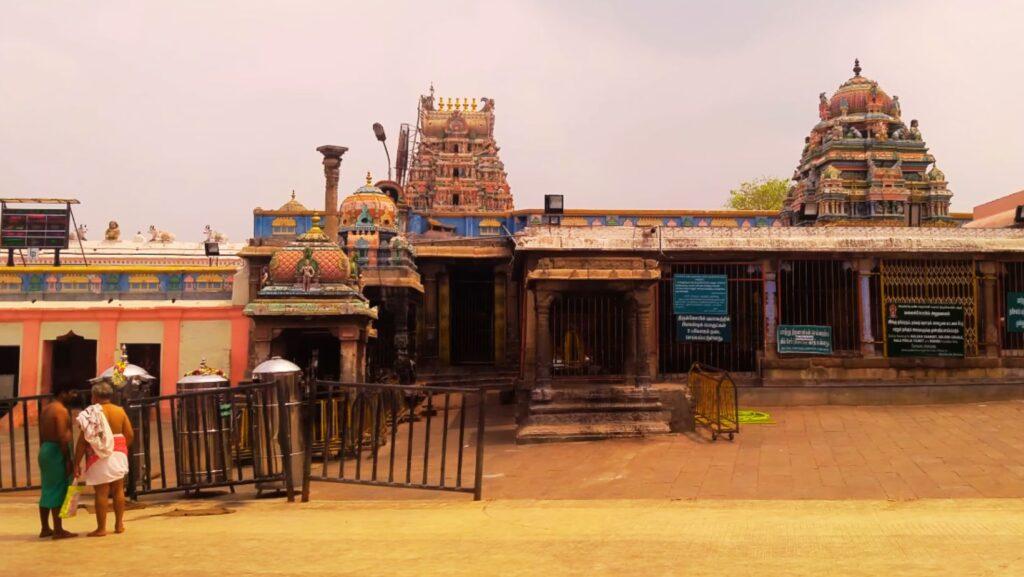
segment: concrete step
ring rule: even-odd
[[[647,402],[659,400],[657,395],[639,388],[630,386],[610,386],[606,387],[568,388],[556,388],[552,390],[551,402],[635,402],[640,401]]]
[[[648,411],[662,411],[662,403],[656,398],[633,401],[598,401],[588,402],[581,400],[577,400],[546,403],[533,403],[530,407],[530,414],[556,414],[602,412],[625,412]]]
[[[614,425],[618,424],[626,426],[630,424],[648,422],[668,423],[671,419],[671,411],[615,411],[601,412],[589,411],[583,412],[547,414],[531,412],[526,421],[526,425],[586,425],[605,424]]]
[[[640,437],[651,435],[671,433],[667,422],[651,421],[639,421],[641,422],[619,423],[572,424],[549,425],[545,424],[529,424],[522,427],[517,431],[517,442],[525,444],[532,443],[598,440],[611,438]]]

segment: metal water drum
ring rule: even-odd
[[[285,359],[275,356],[257,366],[253,371],[253,379],[262,382],[275,382],[279,386],[268,389],[267,393],[255,407],[254,424],[256,441],[253,450],[254,466],[259,459],[259,468],[264,474],[283,471],[283,460],[280,446],[282,427],[286,422],[288,427],[291,450],[291,476],[294,488],[301,486],[304,461],[303,435],[301,434],[302,372],[299,366]],[[259,483],[256,488],[260,490],[285,488],[282,483]],[[280,410],[279,393],[284,395],[283,403],[286,414],[282,416]]]
[[[177,384],[177,393],[195,393],[179,397],[176,409],[178,454],[177,471],[179,485],[219,484],[230,481],[231,471],[230,422],[231,418],[230,383],[226,378],[218,374],[191,374],[180,379]]]
[[[154,395],[153,386],[157,380],[143,368],[133,364],[126,364],[124,372],[125,382],[120,386],[115,385],[113,381],[115,366],[109,367],[98,376],[89,380],[90,386],[100,382],[107,382],[112,386],[114,394],[111,401],[125,409],[137,438],[144,421],[147,416],[144,410],[129,410],[130,401]],[[151,473],[146,466],[144,456],[144,449],[140,443],[136,442],[129,449],[130,454],[129,463],[131,471],[128,482],[140,488],[147,486],[150,480]],[[87,391],[81,400],[89,404],[89,395]]]

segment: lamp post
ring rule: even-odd
[[[392,173],[390,155],[386,143],[386,135],[382,124],[378,123],[374,123],[372,127],[377,140],[381,142],[384,148],[387,157],[388,173],[388,180],[392,180]]]

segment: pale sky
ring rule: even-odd
[[[383,122],[394,147],[400,122],[414,123],[417,99],[433,83],[439,96],[496,99],[496,134],[517,208],[540,207],[544,193],[565,193],[567,208],[719,208],[738,182],[762,175],[790,177],[817,112],[818,92],[832,92],[850,76],[854,57],[887,93],[899,95],[905,119],[919,118],[924,138],[950,181],[955,211],[1024,188],[1023,2],[802,2],[562,1],[558,2],[434,1],[61,2],[0,0],[0,195],[75,197],[84,203],[75,213],[97,239],[112,219],[129,235],[154,223],[185,240],[198,240],[207,222],[237,241],[250,237],[253,207],[278,208],[293,188],[310,209],[322,207],[323,175],[317,145],[336,144],[350,147],[342,165],[341,197],[360,186],[368,169],[378,178],[386,174],[385,154],[371,132],[372,122]]]

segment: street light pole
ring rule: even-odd
[[[388,180],[392,180],[392,171],[390,155],[386,143],[386,135],[383,126],[379,123],[373,123],[373,131],[378,141],[382,143],[387,157],[388,173]]]

